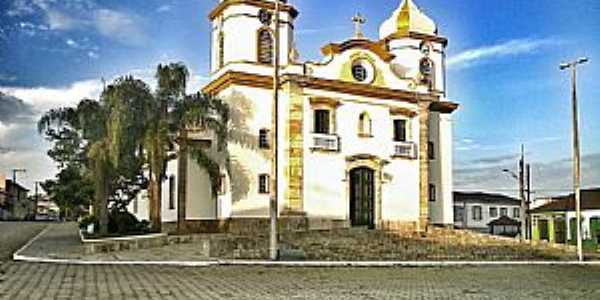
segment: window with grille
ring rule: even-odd
[[[500,211],[500,215],[503,216],[508,216],[508,208],[501,208]]]
[[[394,120],[394,141],[399,142],[406,142],[407,140],[407,121],[402,119],[396,119],[398,120]]]
[[[270,192],[269,185],[270,187],[270,176],[267,174],[263,174],[259,175],[259,193],[262,194],[269,194]]]
[[[269,137],[270,131],[266,129],[261,129],[259,132],[259,148],[262,149],[268,149],[270,148]]]
[[[169,208],[170,210],[174,210],[175,208],[175,182],[176,184],[175,178],[174,176],[170,176],[168,180],[169,184]]]
[[[494,218],[498,216],[498,208],[496,207],[490,207],[489,210],[489,214],[491,218]]]
[[[322,109],[318,109],[314,111],[314,132],[318,134],[330,134],[330,111],[328,110]]]
[[[265,64],[273,64],[273,39],[271,33],[266,29],[261,29],[258,34],[258,62]]]
[[[227,183],[226,178],[227,178],[225,174],[221,174],[219,180],[219,195],[225,195],[227,192]]]
[[[218,60],[219,68],[222,68],[224,65],[224,46],[225,48],[224,41],[224,33],[222,32],[219,33],[218,42],[219,47],[218,50],[218,56],[219,62]]]
[[[474,221],[481,221],[482,219],[482,207],[480,206],[473,206],[472,209],[472,217]]]
[[[364,112],[360,114],[359,119],[359,135],[364,137],[368,137],[372,136],[372,122],[370,117],[369,117],[368,113]]]
[[[435,158],[435,146],[434,142],[428,142],[428,156],[430,160],[434,160]]]
[[[513,217],[516,218],[520,218],[520,208],[513,208]]]
[[[436,191],[436,186],[432,184],[430,184],[429,187],[429,201],[431,202],[435,202],[437,199],[437,194],[436,196],[437,189]]]
[[[425,58],[420,61],[420,63],[421,83],[427,85],[430,89],[433,88],[434,84],[434,70],[435,70],[433,61],[429,58]]]

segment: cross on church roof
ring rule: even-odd
[[[364,37],[361,26],[366,23],[367,20],[359,13],[357,13],[352,19],[352,21],[355,25],[355,37],[359,38],[363,38]]]

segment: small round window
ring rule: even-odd
[[[356,61],[352,64],[352,75],[355,80],[359,82],[370,82],[373,80],[374,76],[374,71],[372,66],[370,62],[369,62],[365,60],[361,59]]]

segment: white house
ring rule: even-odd
[[[522,214],[521,207],[521,201],[507,196],[495,194],[476,192],[454,192],[454,225],[456,228],[467,229],[487,233],[507,235],[517,235],[520,230],[519,225],[519,220]],[[493,225],[500,226],[502,230],[496,229]]]
[[[447,39],[440,35],[436,24],[410,0],[404,0],[381,26],[379,37],[370,40],[361,33],[360,26],[365,20],[359,16],[355,17],[354,34],[344,41],[326,44],[321,48],[323,57],[319,62],[302,61],[295,47],[296,21],[300,12],[283,0],[280,30],[281,83],[278,117],[278,170],[277,179],[279,214],[282,219],[304,219],[311,228],[337,226],[366,226],[380,228],[408,225],[421,230],[429,224],[452,225],[454,220],[452,195],[452,112],[459,106],[446,98],[446,53]],[[162,218],[165,223],[178,222],[188,228],[212,222],[266,220],[269,215],[270,186],[273,175],[271,163],[272,103],[272,81],[274,54],[274,0],[223,0],[208,14],[212,29],[210,81],[201,91],[221,98],[230,105],[233,126],[240,137],[250,137],[251,143],[230,142],[228,150],[232,157],[231,171],[222,170],[222,184],[216,198],[212,196],[209,175],[190,157],[181,157],[168,163],[167,178],[163,184]],[[142,197],[129,207],[141,218],[148,218],[148,202]],[[210,136],[198,132],[191,140],[210,140]],[[349,35],[354,27],[349,23]]]

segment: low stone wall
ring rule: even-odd
[[[171,234],[196,234],[219,233],[228,233],[236,235],[267,235],[270,230],[270,220],[267,218],[233,218],[224,220],[186,220],[183,230],[178,230],[176,222],[171,222],[163,223],[163,232]],[[279,220],[279,230],[282,232],[290,232],[305,231],[309,230],[309,219],[305,217],[294,217],[281,217]]]
[[[155,248],[170,245],[184,243],[197,242],[201,240],[194,240],[194,236],[169,236],[163,233],[157,234],[126,237],[99,239],[85,239],[81,234],[81,240],[83,244],[84,253],[89,254],[106,253],[131,250]]]

